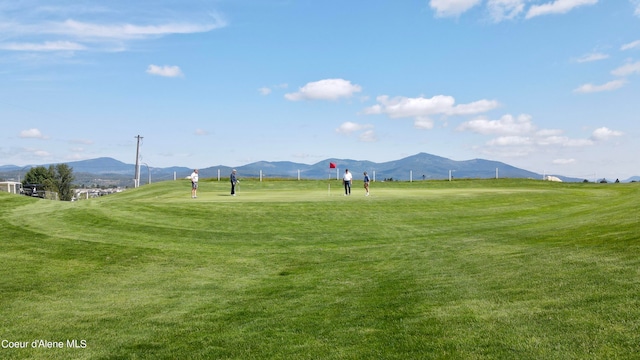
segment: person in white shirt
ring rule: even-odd
[[[198,180],[198,169],[194,169],[194,170],[190,177],[192,185],[192,191],[191,189],[192,197],[193,198],[197,198]]]
[[[345,196],[350,195],[351,189],[352,175],[347,168],[343,177],[343,182],[345,189]]]

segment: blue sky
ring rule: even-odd
[[[202,168],[218,165],[240,166],[255,161],[290,161],[312,164],[330,157],[383,162],[423,152],[458,160],[482,159],[497,160],[535,172],[587,178],[627,178],[640,173],[637,157],[640,126],[640,0],[380,0],[358,1],[330,0],[219,0],[91,1],[0,1],[0,165],[44,164],[108,157],[134,164],[137,134],[142,136],[141,161],[152,167],[182,166]]]

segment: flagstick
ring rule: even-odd
[[[328,176],[328,196],[332,195],[331,194],[330,184],[331,180],[331,173],[332,165],[331,161],[329,165]]]
[[[328,196],[330,196],[330,189],[331,173],[331,164],[329,170],[328,185]]]

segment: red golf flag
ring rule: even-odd
[[[329,168],[334,169],[332,168],[336,168],[336,163],[330,162],[329,167]]]

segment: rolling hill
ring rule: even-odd
[[[236,167],[241,177],[287,178],[318,179],[339,177],[346,167],[358,178],[365,170],[378,181],[385,180],[413,181],[422,180],[437,180],[448,179],[450,175],[454,178],[493,178],[497,176],[501,178],[525,178],[542,179],[543,175],[496,161],[480,159],[457,161],[426,153],[420,153],[402,159],[379,163],[363,160],[329,158],[312,165],[285,161],[260,161]],[[135,169],[135,165],[126,163],[107,157],[66,163],[73,168],[77,184],[92,185],[105,185],[132,186]],[[141,183],[170,180],[189,176],[193,169],[178,166],[163,168],[141,165]],[[201,178],[227,178],[233,167],[226,165],[218,165],[199,169]],[[18,179],[27,172],[30,166],[23,167],[5,165],[0,167],[0,179]],[[564,181],[575,182],[584,180],[556,175]],[[337,163],[337,169],[329,169],[329,162]],[[41,166],[49,167],[49,163]]]

